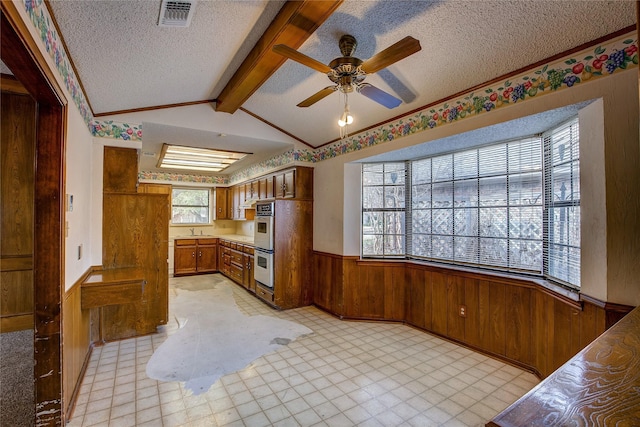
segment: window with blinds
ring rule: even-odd
[[[545,226],[545,275],[562,282],[580,287],[580,205],[579,130],[577,118],[543,135],[545,150],[545,192],[546,206],[544,222]]]
[[[542,196],[542,150],[540,138],[529,138],[420,160],[411,162],[412,225],[407,240],[411,242],[410,256],[466,264],[494,267],[511,271],[526,271],[542,273],[542,241],[543,233]]]
[[[580,286],[580,241],[578,123],[576,119],[554,129],[541,137],[524,138],[406,162],[363,164],[362,257],[400,256],[547,276],[563,283]]]

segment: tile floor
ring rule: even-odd
[[[244,369],[222,377],[206,393],[195,395],[184,387],[184,383],[155,381],[146,376],[145,367],[154,350],[179,327],[175,321],[161,328],[157,334],[110,343],[94,349],[78,397],[76,407],[68,426],[256,426],[481,426],[538,383],[536,377],[529,373],[410,327],[398,324],[341,321],[314,307],[308,307],[280,312],[272,310],[243,289],[229,281],[239,309],[248,315],[272,315],[303,324],[315,332],[256,360]],[[211,275],[170,279],[170,297],[175,294],[174,285],[190,281],[189,285],[206,287]]]

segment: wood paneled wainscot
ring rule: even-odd
[[[351,319],[398,321],[441,336],[532,371],[543,379],[592,341],[610,326],[607,317],[612,311],[591,301],[578,301],[548,289],[536,281],[485,273],[403,261],[375,261],[316,252],[314,258],[314,304],[342,318]],[[618,318],[632,307],[614,307]]]
[[[540,426],[546,425],[565,426],[609,425],[614,426],[640,426],[640,344],[640,308],[636,308],[524,396],[509,407],[486,425],[492,427]]]

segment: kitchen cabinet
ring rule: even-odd
[[[137,193],[138,179],[138,153],[136,149],[113,147],[104,147],[103,188],[103,193]]]
[[[246,245],[245,244],[243,252],[243,286],[252,293],[256,293],[256,282],[254,276],[254,267],[255,263],[254,256],[254,248]]]
[[[213,238],[207,239],[176,239],[174,245],[174,276],[193,274],[198,274],[211,273],[218,270],[218,239]]]
[[[216,187],[215,192],[215,220],[221,220],[232,219],[232,209],[229,205],[229,199],[230,201],[229,192],[230,194],[229,188],[223,187]]]
[[[187,274],[192,274],[196,272],[197,265],[196,250],[196,240],[175,240],[174,247],[174,274],[175,276]]]
[[[221,254],[220,258],[222,263],[220,269],[223,274],[252,293],[256,293],[256,284],[253,273],[254,267],[254,248],[250,245],[245,245],[222,239],[221,238],[219,243]]]
[[[245,201],[257,199],[259,198],[259,186],[258,181],[251,181],[253,182],[246,183],[245,186]]]
[[[258,198],[261,200],[270,199],[274,199],[274,179],[273,176],[265,177],[258,180]]]
[[[168,270],[167,265],[168,245],[169,202],[167,194],[103,193],[102,268],[106,270],[134,267],[142,269],[146,284],[142,290],[142,298],[127,304],[111,305],[99,308],[100,324],[104,326],[100,333],[100,340],[109,341],[152,333],[156,331],[158,325],[166,324],[168,320]]]
[[[275,174],[274,179],[275,188],[274,193],[276,199],[288,199],[309,200],[313,200],[313,169],[306,167],[296,167]]]
[[[290,170],[283,173],[277,174],[275,177],[276,198],[294,198],[296,193],[295,192],[295,170]]]
[[[239,185],[232,186],[233,198],[233,214],[232,219],[239,220],[245,220],[245,211],[241,206],[245,200],[245,191],[244,184]]]
[[[217,256],[218,244],[217,239],[197,239],[197,254],[196,271],[199,273],[209,273],[217,271]]]

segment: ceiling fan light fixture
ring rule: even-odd
[[[341,127],[352,124],[354,120],[347,107],[341,116],[338,120],[338,125]]]

